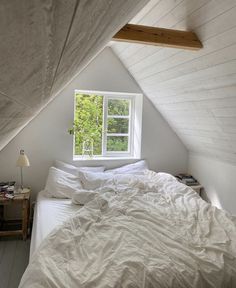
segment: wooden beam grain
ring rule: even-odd
[[[159,46],[192,50],[200,50],[203,46],[195,33],[190,31],[184,31],[162,28],[145,26],[141,25],[127,24],[119,31],[115,34],[112,40],[115,41],[136,43]]]

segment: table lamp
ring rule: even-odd
[[[20,167],[21,179],[21,188],[23,192],[23,167],[27,167],[30,166],[30,163],[28,158],[26,154],[25,156],[24,150],[20,150],[20,154],[16,163],[16,166],[19,167]]]

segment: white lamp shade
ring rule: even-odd
[[[19,157],[16,163],[16,166],[19,167],[26,167],[30,166],[30,163],[28,158],[27,155],[25,155],[23,150],[21,150]]]

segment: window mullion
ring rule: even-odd
[[[129,135],[129,133],[107,133],[107,137],[108,136],[120,137],[121,135],[121,137],[125,136],[128,137]]]
[[[104,95],[103,110],[103,135],[102,152],[103,156],[106,156],[107,152],[107,122],[108,106],[108,99],[106,95]]]
[[[129,119],[130,117],[130,115],[107,115],[107,118],[124,119]]]

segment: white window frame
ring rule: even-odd
[[[103,136],[103,156],[114,157],[124,157],[133,155],[132,151],[133,133],[133,129],[131,129],[133,126],[133,119],[134,115],[133,110],[134,102],[134,97],[125,95],[120,96],[108,95],[104,95],[104,99],[103,124],[103,129],[104,127]],[[129,100],[130,102],[129,111],[129,115],[128,116],[108,115],[108,101],[111,99],[116,99]],[[127,136],[128,138],[128,151],[107,151],[107,145],[106,141],[108,136]],[[111,118],[129,119],[129,122],[128,133],[109,133],[107,132],[108,126],[108,119]]]
[[[143,95],[138,93],[109,92],[105,91],[83,90],[75,90],[74,95],[74,116],[75,114],[76,105],[75,96],[77,93],[84,94],[94,94],[104,96],[103,101],[104,101],[103,108],[103,122],[102,145],[102,155],[95,155],[92,157],[84,155],[75,155],[74,151],[75,145],[75,135],[73,141],[73,160],[93,160],[126,159],[140,159],[141,155],[141,145],[142,117],[142,113]],[[129,130],[127,134],[128,138],[128,151],[106,151],[106,146],[107,136],[112,136],[112,134],[107,135],[107,123],[108,118],[129,118]],[[129,116],[108,115],[108,99],[125,99],[130,100],[130,111]],[[120,134],[120,136],[126,136],[126,134]],[[119,135],[115,133],[116,137]]]

